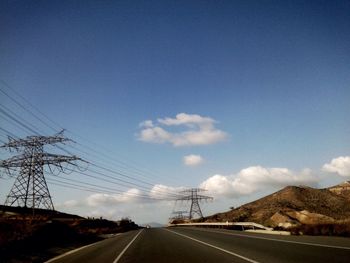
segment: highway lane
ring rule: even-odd
[[[48,261],[46,263],[78,263],[85,262],[83,263],[104,262],[113,262],[123,250],[132,240],[139,231],[130,231],[116,236],[87,246],[64,254]]]
[[[118,263],[151,262],[163,262],[168,263],[189,262],[193,263],[208,262],[220,262],[224,263],[229,262],[246,263],[248,262],[237,257],[233,258],[232,255],[225,253],[217,249],[214,249],[184,237],[178,235],[163,229],[146,229],[139,239],[136,240],[130,249],[126,252]]]
[[[350,256],[350,239],[342,238],[294,236],[280,236],[255,234],[237,231],[231,231],[215,229],[189,228],[182,228],[176,227],[172,228],[147,229],[125,233],[115,237],[102,241],[53,261],[54,263],[71,262],[107,262],[116,263],[139,262],[164,262],[168,263],[177,262],[228,262],[275,263],[325,262],[349,262]]]
[[[282,236],[266,235],[234,231],[214,229],[190,228],[176,228],[176,232],[205,242],[214,244],[219,247],[234,252],[258,262],[284,262],[288,263],[307,262],[349,262],[350,258],[350,239],[346,238],[322,237],[296,236]]]

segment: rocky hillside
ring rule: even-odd
[[[342,196],[350,200],[350,181],[346,181],[346,182],[340,184],[332,187],[326,188],[330,191],[340,196]]]
[[[220,221],[251,221],[273,227],[284,227],[286,228],[294,226],[312,224],[325,224],[343,222],[349,220],[350,216],[350,182],[346,182],[329,188],[321,189],[316,189],[309,187],[303,187],[289,186],[279,191],[255,201],[241,206],[228,212],[220,213],[205,218],[205,221],[211,222]]]

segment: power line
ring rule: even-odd
[[[14,138],[18,137],[11,132],[1,127],[0,126],[0,130],[4,131],[7,135],[9,135]]]
[[[115,178],[96,171],[94,173],[98,174],[104,177],[114,180],[115,181],[113,181],[106,179],[101,178],[95,175],[89,174],[85,172],[77,171],[79,170],[74,170],[74,172],[80,174],[94,179],[99,180],[120,186],[127,187],[125,188],[133,187],[137,187],[144,190],[145,191],[151,193],[157,193],[171,197],[178,197],[181,195],[172,193],[173,192],[155,190],[151,190],[148,188],[138,184],[132,183]],[[68,167],[66,170],[70,170]]]
[[[104,157],[104,158],[109,160],[120,165],[123,165],[124,167],[128,167],[137,171],[141,172],[142,175],[147,178],[148,177],[144,175],[146,174],[154,176],[156,175],[154,173],[150,173],[144,170],[139,169],[137,166],[129,164],[120,160],[112,158],[110,156],[103,152],[97,150],[88,146],[77,143],[79,145],[93,152],[95,152]],[[79,137],[85,141],[86,141],[103,149],[106,151],[112,153],[108,149],[104,147],[99,145],[92,141],[68,129],[67,132],[68,132],[78,137]]]
[[[29,126],[34,130],[38,129],[33,124],[26,120],[22,117],[17,114],[13,111],[4,105],[0,104],[0,110],[1,108],[5,109],[1,111],[3,111],[7,114],[5,115],[12,115],[12,118],[16,118],[16,120],[22,122],[20,123],[24,123],[28,128]]]
[[[174,196],[178,195],[173,192],[161,190],[157,190],[151,191],[147,188],[139,184],[133,183],[128,181],[113,177],[104,173],[94,170],[90,169],[90,171],[94,173],[114,180],[119,182],[112,182],[108,179],[107,182],[113,183],[119,185],[126,187],[133,187],[135,186],[143,189],[153,193],[159,193],[165,195]],[[132,179],[135,181],[139,181],[139,180],[126,175],[116,171],[103,167],[99,165],[95,165],[97,168],[104,169],[115,174],[120,175],[121,175],[127,178]],[[89,174],[80,172],[76,170],[72,170],[68,168],[65,169],[67,170],[81,174],[92,178],[106,181],[106,180],[107,179],[102,179],[94,175]],[[150,186],[154,186],[155,185],[142,181],[140,182]]]
[[[39,134],[39,132],[35,130],[37,128],[33,126],[34,125],[28,123],[28,125],[23,122],[27,122],[26,121],[15,113],[6,107],[5,108],[12,113],[15,117],[10,114],[7,112],[1,109],[0,110],[1,113],[10,119],[18,125],[19,125],[25,129],[35,134]],[[2,90],[3,93],[5,94],[15,102],[16,102],[16,104],[20,105],[22,109],[27,110],[27,109],[16,100]],[[56,146],[60,149],[69,154],[71,154],[70,152],[63,148],[59,146]],[[93,150],[93,149],[87,146],[85,146],[87,148],[91,150]],[[35,114],[28,110],[31,114],[31,115],[35,115]],[[118,162],[126,165],[126,164],[120,161]],[[125,176],[125,174],[120,173],[120,175]],[[133,177],[129,176],[127,177],[134,179]],[[102,152],[103,155],[109,157],[103,153]],[[83,146],[85,145],[80,144],[79,145]],[[114,173],[118,173],[120,172],[115,172],[114,170]],[[41,119],[39,118],[37,117],[37,119]],[[41,122],[45,122],[43,121],[41,120]],[[137,181],[141,181],[143,180],[139,180]],[[31,127],[28,126],[30,125]]]
[[[62,129],[63,128],[57,129],[54,128],[48,124],[35,114],[31,111],[25,107],[15,99],[7,93],[2,89],[0,87],[0,92],[2,92],[4,94],[19,106],[24,110],[28,112],[35,118],[45,125],[46,126],[51,129],[55,132]],[[47,115],[42,112],[35,106],[29,101],[20,94],[7,83],[4,80],[0,79],[0,82],[2,82],[4,86],[11,90],[13,92],[24,101],[50,121],[54,123],[56,123],[54,121],[50,119]],[[59,127],[60,127],[60,125],[56,125]]]
[[[125,178],[127,178],[150,186],[154,186],[154,184],[129,176],[124,173],[104,167],[100,165],[95,164],[90,162],[87,162],[91,165],[104,170]],[[120,181],[129,184],[133,186],[136,186],[144,188],[138,184],[133,183],[122,179],[118,179]],[[90,170],[93,172],[108,178],[117,179],[113,177],[112,177],[100,172],[94,170]],[[58,147],[58,148],[71,155],[73,155],[72,153],[64,149],[63,147],[55,145]],[[39,134],[37,131],[31,130],[33,133],[38,134]],[[22,124],[22,122],[17,120],[16,121],[20,124]],[[23,125],[23,127],[27,127],[25,126]],[[90,175],[84,174],[88,176]],[[0,110],[1,112],[1,108]]]
[[[132,177],[118,171],[108,168],[89,162],[92,165],[98,168],[129,179],[140,182],[147,185],[154,186],[154,184]],[[23,128],[21,129],[25,128],[34,133],[38,135],[39,135],[39,132],[31,128],[24,124],[22,120],[19,120],[15,117],[11,116],[11,114],[6,113],[8,112],[3,111],[4,113],[14,121],[16,121],[16,124],[20,124]],[[138,184],[134,183],[121,179],[117,179],[115,178],[100,172],[92,170],[92,172],[96,173],[105,177],[111,178],[119,181],[119,185],[121,181],[122,182],[130,185],[139,187],[144,189],[146,188]],[[176,195],[178,195],[173,192],[167,191],[159,191],[159,190],[155,192],[162,192],[163,194],[167,194],[175,196]],[[56,147],[71,155],[73,155],[73,154],[62,147],[56,145]],[[96,178],[96,176],[85,174],[87,176],[91,177]],[[124,183],[123,186],[127,186]],[[17,137],[19,136],[14,136]]]
[[[5,111],[0,108],[0,112],[4,115],[12,120],[18,124],[22,126],[35,134],[36,134],[38,133],[26,125],[22,122],[18,121],[19,120],[13,117],[13,116],[9,114]]]
[[[95,187],[90,189],[102,191],[101,192],[101,193],[118,194],[120,194],[134,196],[150,199],[155,200],[160,200],[158,199],[152,198],[146,195],[133,193],[127,192],[112,188],[98,185],[89,183],[83,182],[79,180],[64,178],[60,177],[60,179],[67,180],[65,181],[73,182],[81,184],[86,185],[89,187]],[[63,182],[57,179],[50,178],[49,180],[52,181],[62,183],[66,183],[70,185],[74,185],[77,186],[82,187],[81,185],[71,184],[72,183]]]
[[[13,92],[24,101],[31,107],[34,109],[49,121],[59,127],[61,127],[61,125],[60,125],[49,117],[29,101],[20,94],[6,82],[4,80],[0,79],[0,83],[1,81],[5,87],[9,89]],[[28,112],[34,117],[46,126],[50,128],[57,133],[57,129],[54,128],[30,110],[28,109],[19,102],[14,98],[2,89],[0,87],[0,91],[4,94],[24,110]],[[100,147],[102,147],[93,142],[74,132],[69,130],[66,131],[69,132],[91,143]],[[145,172],[136,167],[132,165],[127,164],[123,161],[117,160],[118,161],[118,162],[131,168],[142,172],[143,173]],[[101,154],[115,161],[117,161],[113,159],[101,152],[98,153]],[[94,151],[96,151],[96,149],[92,149],[93,148],[87,147]]]
[[[10,108],[5,107],[10,113],[3,110],[0,112],[4,115],[17,125],[19,125],[22,131],[27,130],[35,134],[39,134],[36,127],[29,123],[9,109]],[[133,169],[135,171],[132,173],[145,177],[144,171],[133,165],[128,164],[122,161],[113,159],[108,155],[103,152],[95,151],[97,150],[79,143],[77,144],[80,146],[88,149],[92,152],[97,152],[105,158],[121,164],[126,167]],[[155,184],[138,179],[133,176],[130,176],[124,172],[116,171],[118,170],[108,168],[101,165],[95,165],[95,163],[90,162],[90,164],[94,165],[98,168],[128,179],[139,182],[146,185],[152,186],[156,185]],[[46,126],[56,131],[56,129],[54,128],[26,107],[21,104],[21,103],[6,92],[0,88],[0,91],[4,94],[24,110],[29,113],[38,120]],[[6,87],[12,91],[24,101],[48,120],[58,126],[61,126],[54,121],[41,111],[2,80],[1,81]],[[140,185],[124,180],[113,178],[115,180],[120,180],[118,181],[124,182],[130,185],[136,185],[140,188]],[[57,147],[57,148],[69,154],[73,154],[72,153],[60,146]],[[90,141],[72,131],[67,131],[78,136],[86,141]],[[107,175],[100,172],[94,171],[100,175],[106,176]],[[161,192],[174,194],[174,192],[166,191],[161,191]],[[79,151],[81,150],[73,146],[69,146]],[[98,145],[91,141],[89,142],[93,144]],[[8,133],[14,135],[13,133]],[[85,154],[90,154],[85,152]],[[109,178],[112,178],[110,175]]]
[[[154,183],[152,182],[147,182],[143,180],[135,178],[136,177],[129,176],[124,172],[113,169],[113,173],[117,174],[130,179],[133,180],[145,183],[146,184],[150,184],[154,185]],[[95,159],[99,159],[98,156],[98,155],[91,154],[76,147],[72,146],[71,147],[81,153],[85,154],[86,156],[90,156]],[[89,164],[93,165],[98,166],[96,161],[93,162],[87,158],[84,159],[87,160]],[[133,170],[132,175],[136,174],[140,175],[141,174],[135,173]],[[105,167],[102,169],[107,169],[112,170],[112,169]],[[78,142],[77,144],[79,144]]]

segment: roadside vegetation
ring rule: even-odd
[[[0,217],[0,253],[1,257],[0,262],[9,262],[13,263],[22,262],[43,262],[49,259],[72,249],[92,243],[103,239],[116,233],[120,233],[139,228],[134,222],[128,219],[123,219],[119,221],[110,221],[102,218],[96,219],[92,218],[86,219],[80,217],[66,218],[52,218],[41,215],[38,217],[33,217],[26,215],[12,217]]]
[[[289,231],[294,235],[318,235],[331,236],[335,236],[350,237],[350,223],[349,221],[347,222],[332,223],[324,224],[312,224],[296,226],[289,229],[287,230]]]

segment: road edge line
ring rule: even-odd
[[[123,255],[131,245],[142,232],[145,229],[143,229],[139,231],[135,236],[122,251],[118,256],[113,262],[113,263],[117,263]]]
[[[227,250],[210,244],[200,240],[187,236],[183,234],[181,234],[171,230],[163,228],[163,230],[173,233],[178,235],[189,239],[205,245],[216,249],[221,251],[239,258],[252,263],[259,263],[259,262],[249,258],[243,256],[233,252]]]
[[[337,249],[350,250],[350,247],[337,246],[333,245],[329,245],[316,243],[304,242],[299,241],[287,240],[271,238],[255,236],[251,236],[247,235],[232,233],[225,232],[212,230],[202,230],[191,228],[194,230],[196,230],[206,232],[216,233],[241,237],[257,239],[273,241],[286,243],[290,243],[295,244],[312,246],[330,248]]]
[[[83,246],[69,251],[68,251],[63,254],[59,255],[44,262],[45,263],[49,263],[62,258],[68,255],[72,254],[81,250],[88,247],[92,246],[96,244],[104,241],[106,239],[102,240]]]

